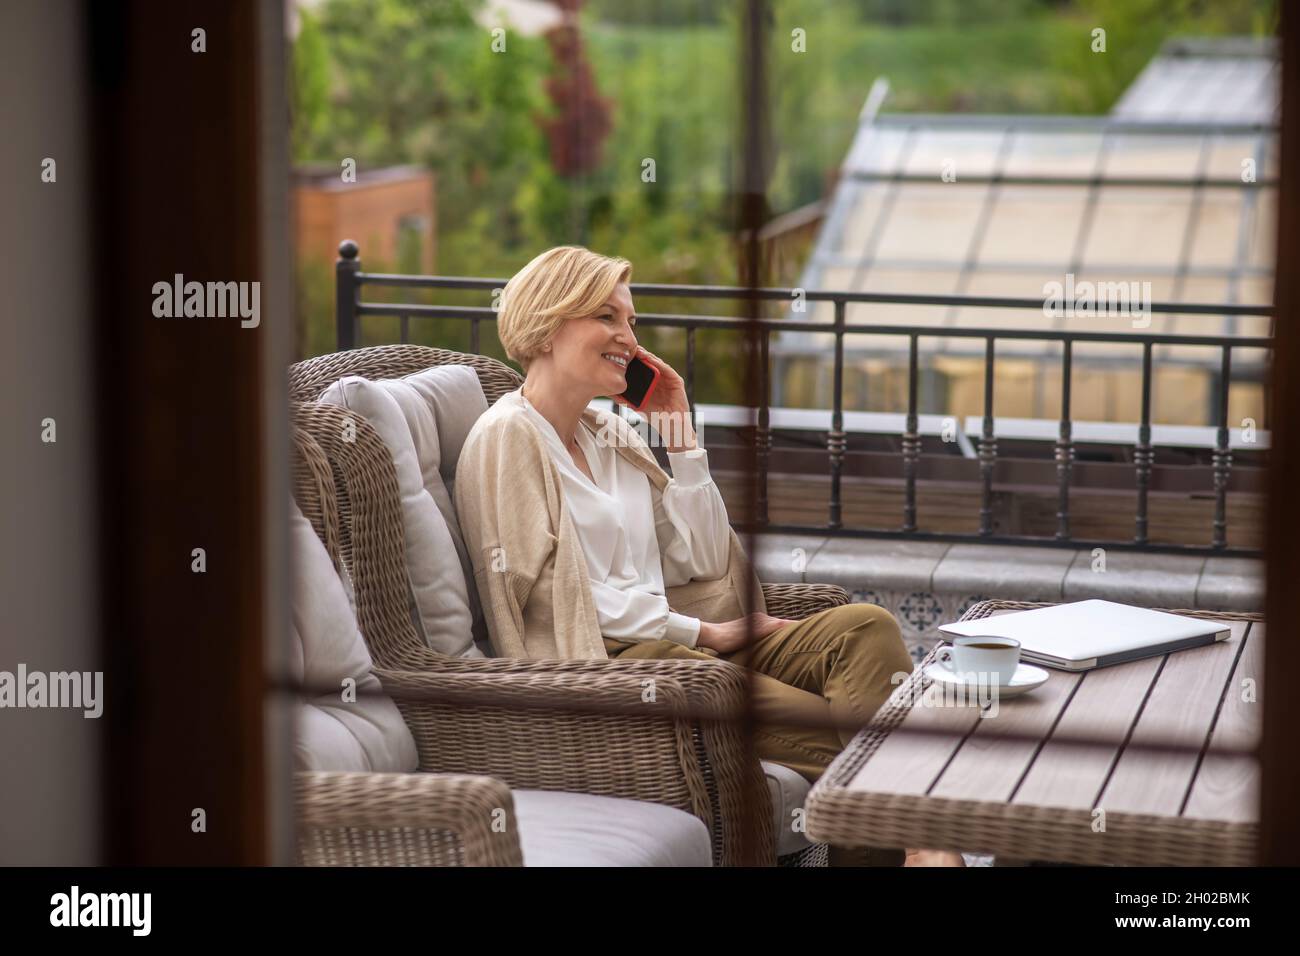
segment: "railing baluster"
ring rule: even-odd
[[[1213,478],[1215,494],[1215,506],[1212,548],[1226,548],[1226,498],[1231,462],[1231,452],[1229,442],[1228,411],[1231,365],[1231,345],[1224,345],[1222,351],[1218,423],[1215,448],[1213,454]]]
[[[992,486],[997,454],[993,415],[995,343],[994,336],[987,336],[986,341],[984,396],[984,412],[982,430],[978,453],[982,484],[979,535],[986,536],[993,534],[992,501]]]
[[[760,402],[758,412],[756,435],[758,473],[758,484],[756,500],[756,523],[760,528],[768,523],[768,477],[771,448],[771,436],[769,406],[769,332],[764,328],[760,333]]]
[[[480,320],[476,318],[470,318],[471,325],[470,334],[470,351],[474,354],[481,354],[480,339]]]
[[[827,438],[827,445],[830,457],[831,481],[831,498],[829,508],[829,529],[838,529],[842,527],[841,488],[841,476],[846,443],[843,428],[843,378],[845,301],[837,298],[834,302],[834,323],[835,331],[832,426]]]
[[[1063,342],[1061,411],[1058,440],[1055,447],[1055,457],[1058,480],[1057,539],[1065,540],[1070,537],[1070,514],[1069,491],[1074,452],[1072,437],[1071,397],[1072,357],[1072,341],[1066,338]]]
[[[336,340],[338,351],[349,350],[356,347],[357,331],[357,306],[359,299],[360,283],[357,278],[361,264],[358,257],[359,249],[353,240],[343,240],[339,246],[339,258],[336,262]]]
[[[409,314],[403,313],[399,318],[399,342],[402,344],[409,344]]]
[[[918,425],[918,380],[919,376],[918,353],[918,335],[911,334],[909,344],[908,391],[908,409],[902,443],[905,496],[903,531],[912,532],[917,531],[916,478],[921,444]]]
[[[1142,376],[1141,421],[1139,428],[1138,442],[1134,452],[1137,492],[1137,507],[1135,537],[1135,544],[1146,544],[1148,540],[1148,494],[1154,454],[1151,442],[1151,429],[1152,343],[1146,340],[1143,347]]]

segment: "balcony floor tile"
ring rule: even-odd
[[[1008,600],[1059,602],[1062,597],[1065,576],[1077,554],[1071,549],[1009,545],[953,544],[933,574],[933,590],[941,592],[981,593]]]
[[[751,555],[755,571],[762,583],[839,583],[835,582],[823,582],[798,569],[807,567],[821,548],[826,544],[827,538],[823,535],[798,535],[762,533],[756,536],[755,552]],[[742,543],[748,545],[745,535],[740,535]]]
[[[1091,551],[1076,551],[1076,559],[1065,576],[1063,599],[1069,601],[1097,598],[1148,607],[1191,608],[1196,607],[1197,587],[1206,558],[1202,556],[1132,552],[1111,550],[1104,553],[1104,565],[1098,564]]]
[[[1264,611],[1264,564],[1261,560],[1245,558],[1209,557],[1206,561],[1196,591],[1196,607],[1204,609],[1246,611]]]
[[[809,563],[805,576],[807,581],[839,584],[851,592],[857,590],[890,591],[932,591],[934,570],[952,545],[944,542],[913,542],[886,539],[842,538],[830,537]]]

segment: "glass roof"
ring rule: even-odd
[[[1276,55],[1276,43],[1266,38],[1179,39],[1170,42],[1131,84],[1112,111],[1112,117],[1137,120],[1152,119],[1198,123],[1231,121],[1273,125],[1278,119],[1279,64]]]
[[[1271,126],[1246,123],[1189,124],[1104,118],[886,115],[863,121],[847,158],[800,286],[812,290],[988,295],[1043,299],[1049,283],[1107,283],[1108,290],[1132,291],[1136,306],[1149,287],[1150,301],[1269,304],[1271,293],[1277,167],[1276,132]],[[1268,334],[1268,317],[1157,314],[1135,321],[1128,316],[1045,315],[1044,310],[850,304],[847,321],[891,325],[1255,336]],[[834,339],[823,333],[792,332],[773,337],[774,354],[825,354]],[[1214,366],[1219,361],[1216,348],[1158,346],[1157,360]],[[1059,346],[1028,340],[998,340],[998,354],[1058,354]],[[849,335],[845,354],[892,352],[898,340]],[[979,339],[943,338],[924,343],[943,352],[983,354]],[[833,305],[812,302],[801,319],[832,322]],[[1080,359],[1099,346],[1078,343],[1074,351]]]

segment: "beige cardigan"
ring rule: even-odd
[[[498,656],[534,659],[607,659],[590,586],[586,561],[565,501],[561,476],[539,429],[513,401],[498,401],[475,423],[458,458],[454,488],[456,508],[474,570],[476,584],[494,650]],[[749,610],[765,611],[761,588],[736,534],[732,529],[728,571],[718,581],[693,581],[665,590],[672,610],[713,622],[734,619]],[[661,494],[670,479],[635,429],[613,412],[586,409],[579,424],[605,439],[617,434],[616,451],[641,469]],[[753,607],[747,606],[747,578],[752,581]]]

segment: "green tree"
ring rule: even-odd
[[[321,150],[329,130],[328,92],[329,88],[329,62],[328,51],[318,18],[310,9],[304,8],[299,10],[300,28],[295,44],[292,65],[292,147],[294,157],[298,159],[315,155]]]

